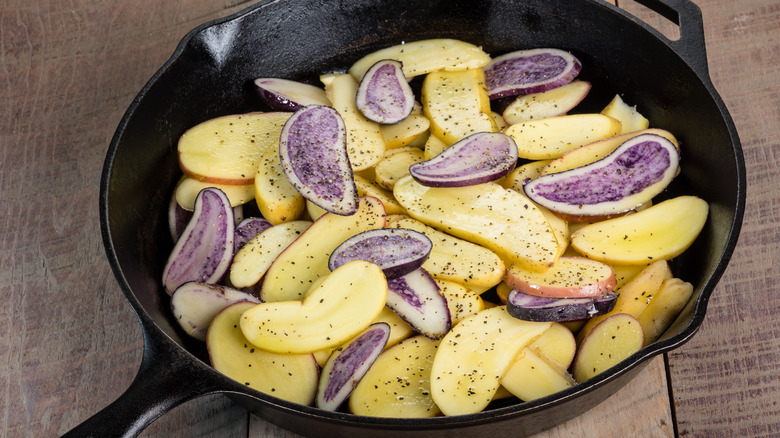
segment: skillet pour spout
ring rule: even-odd
[[[71,431],[67,436],[135,436],[159,416],[186,400],[216,392],[224,393],[264,419],[306,436],[449,436],[455,431],[466,436],[506,432],[518,437],[544,430],[579,415],[611,395],[635,376],[652,357],[680,346],[692,337],[704,319],[708,299],[727,264],[738,238],[745,201],[745,179],[741,145],[732,119],[708,77],[701,13],[690,0],[640,0],[642,4],[680,24],[680,40],[672,41],[615,6],[598,0],[264,0],[233,16],[202,25],[188,34],[163,66],[142,89],[122,119],[110,144],[102,175],[100,197],[101,226],[107,256],[119,284],[141,322],[145,346],[140,372],[126,393],[103,411]],[[606,372],[562,392],[532,402],[497,404],[478,414],[422,419],[385,419],[330,412],[290,403],[248,388],[211,369],[205,346],[182,333],[171,315],[167,293],[162,290],[161,272],[173,244],[167,230],[166,206],[179,175],[175,142],[186,129],[210,118],[263,109],[250,83],[257,77],[279,77],[317,84],[320,74],[343,70],[370,51],[399,43],[430,38],[454,38],[477,44],[493,56],[525,48],[552,47],[570,51],[583,62],[582,79],[592,82],[591,110],[598,111],[617,94],[627,97],[654,126],[675,133],[682,146],[683,170],[666,196],[687,193],[701,197],[712,206],[709,219],[695,244],[672,264],[676,274],[696,287],[690,302],[662,338]]]

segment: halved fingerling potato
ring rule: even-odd
[[[581,382],[593,377],[619,363],[641,349],[644,342],[644,336],[641,325],[634,316],[624,313],[617,313],[602,320],[587,334],[579,348],[573,366],[573,374],[576,381]]]
[[[559,158],[565,153],[578,147],[592,142],[612,137],[620,133],[621,127],[619,120],[600,114],[575,114],[528,121],[511,125],[504,131],[516,142],[520,158],[532,160],[545,160]]]

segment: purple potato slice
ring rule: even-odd
[[[428,257],[433,246],[431,240],[424,234],[413,230],[401,228],[383,228],[362,232],[348,239],[338,246],[331,254],[328,261],[329,270],[334,270],[340,266],[354,260],[364,260],[378,265],[383,271],[388,280],[400,277],[420,268]]]
[[[315,86],[291,80],[276,78],[259,78],[254,80],[255,89],[259,97],[272,109],[278,111],[296,111],[301,108],[310,105],[330,105],[330,102],[326,95],[324,90]]]
[[[311,202],[329,212],[346,216],[354,214],[358,207],[358,196],[350,163],[347,153],[346,140],[346,129],[342,118],[334,108],[318,105],[311,105],[298,110],[289,118],[281,132],[279,148],[283,171],[290,182],[302,196]]]
[[[209,325],[215,316],[223,309],[232,304],[245,301],[256,303],[262,303],[260,299],[250,294],[222,285],[217,285],[198,282],[187,282],[177,288],[171,296],[171,308],[174,318],[186,333],[194,338],[205,342]]]
[[[581,69],[581,62],[570,53],[563,50],[548,48],[515,51],[495,58],[485,67],[485,74],[488,93],[491,100],[514,95],[536,93],[550,90],[571,82],[579,73]]]
[[[226,195],[217,188],[211,187],[201,190],[196,199],[192,218],[173,248],[163,272],[163,285],[169,295],[182,284],[191,281],[198,281],[206,283],[217,283],[222,279],[229,267],[233,254],[233,245],[235,224],[233,210]]]
[[[522,320],[536,322],[560,322],[581,320],[607,313],[613,308],[617,297],[617,293],[611,292],[599,296],[575,298],[557,298],[541,297],[524,293],[514,289],[509,292],[507,300],[507,312],[512,316]]]
[[[245,244],[264,231],[273,225],[265,219],[260,217],[250,217],[243,220],[237,224],[234,233],[234,254],[236,254]]]
[[[443,338],[451,327],[451,317],[446,298],[440,293],[440,289],[431,275],[423,267],[396,279],[388,280],[387,306],[408,323],[417,331],[427,337],[435,340]]]
[[[628,212],[650,201],[665,189],[676,175],[679,166],[680,156],[674,144],[666,138],[653,134],[642,134],[628,140],[601,160],[576,168],[556,173],[548,174],[526,183],[523,187],[525,193],[532,200],[556,213],[570,217],[603,216]]]
[[[192,212],[181,207],[176,200],[175,194],[173,194],[169,203],[168,218],[169,230],[173,241],[176,242],[183,232],[192,217]]]
[[[335,411],[349,396],[358,383],[368,371],[387,344],[390,334],[390,327],[388,323],[380,322],[371,325],[345,345],[336,349],[329,357],[322,371],[315,401],[317,407],[324,410]]]
[[[365,117],[380,124],[393,124],[401,121],[410,115],[414,107],[414,94],[404,75],[401,62],[394,60],[381,60],[374,64],[366,73],[361,80],[356,95],[356,106]]]
[[[464,187],[494,181],[504,176],[516,167],[518,156],[518,149],[513,139],[505,134],[488,132],[480,132],[471,135],[457,142],[429,160],[413,164],[408,168],[412,177],[421,184],[430,187]]]

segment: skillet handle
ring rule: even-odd
[[[698,75],[703,78],[709,78],[702,14],[700,8],[690,0],[634,0],[638,3],[650,9],[679,26],[680,38],[676,40],[670,40],[665,37],[661,36],[674,51],[681,56]],[[646,24],[642,23],[646,27],[650,27]]]
[[[134,380],[123,394],[111,404],[64,435],[68,438],[85,437],[136,437],[157,418],[183,402],[211,393],[220,392],[217,387],[201,368],[193,364],[192,360],[184,354],[182,350],[163,340],[156,340],[144,330],[144,351],[141,366]]]

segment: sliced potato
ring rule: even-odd
[[[564,369],[568,369],[574,359],[576,353],[577,347],[575,336],[569,328],[562,323],[552,323],[551,327],[527,347],[537,350],[549,359],[557,364]]]
[[[487,183],[474,186],[451,188],[430,188],[417,183],[410,175],[398,181],[394,187],[394,194],[399,203],[415,218],[429,225],[451,234],[484,246],[511,261],[529,270],[542,271],[552,266],[557,255],[559,246],[553,230],[543,213],[523,195],[511,189],[505,189],[496,183]]]
[[[408,145],[429,130],[430,124],[428,118],[421,114],[412,114],[400,122],[389,125],[381,125],[380,128],[386,143],[386,149],[392,149],[402,147]]]
[[[612,117],[620,121],[622,126],[621,134],[628,133],[649,128],[649,121],[637,111],[636,106],[630,106],[625,103],[619,95],[615,95],[613,99],[601,112],[601,114]]]
[[[440,293],[446,298],[447,304],[450,311],[451,323],[453,326],[468,317],[476,314],[485,308],[484,303],[480,295],[473,291],[458,283],[441,280],[435,280],[440,289]]]
[[[279,152],[278,145],[267,148],[261,155],[253,188],[258,207],[263,217],[274,225],[296,220],[301,216],[305,208],[306,200],[292,185],[283,172]]]
[[[241,302],[226,308],[215,317],[208,330],[206,341],[211,364],[216,370],[237,381],[259,391],[288,401],[305,405],[311,405],[315,397],[319,380],[319,369],[313,354],[279,354],[266,351],[255,347],[245,338],[239,326],[239,322],[243,313],[254,306],[254,303]]]
[[[558,257],[550,268],[544,271],[532,271],[517,265],[512,265],[508,268],[505,280],[508,285],[517,290],[526,294],[553,298],[596,297],[610,292],[614,289],[616,282],[615,275],[610,266],[601,262],[581,257]]]
[[[404,208],[400,206],[392,195],[392,192],[378,185],[359,175],[355,174],[353,177],[358,193],[358,195],[362,197],[367,196],[379,199],[384,206],[387,215],[396,214],[405,214],[406,212]]]
[[[358,110],[355,101],[358,85],[357,81],[348,74],[332,74],[320,77],[325,86],[326,94],[343,120],[347,131],[347,153],[353,170],[357,171],[369,168],[379,161],[386,149],[385,141],[379,124],[368,119]]]
[[[185,175],[180,180],[175,189],[175,195],[176,201],[181,208],[189,211],[193,210],[198,193],[205,188],[210,187],[214,187],[219,189],[224,192],[233,207],[244,204],[254,199],[254,192],[253,185],[242,185],[216,184],[198,180]]]
[[[179,164],[184,173],[198,180],[222,184],[245,185],[252,184],[259,164],[259,159],[264,150],[278,143],[282,127],[292,113],[278,112],[259,113],[253,113],[218,117],[199,124],[186,131],[179,139],[178,146]]]
[[[403,340],[415,334],[414,329],[405,321],[392,310],[388,307],[386,305],[372,323],[382,322],[387,323],[390,327],[390,335],[385,348],[389,348]]]
[[[445,141],[434,135],[430,135],[427,140],[424,146],[424,154],[425,160],[429,160],[439,154],[446,149],[448,145]]]
[[[359,81],[368,69],[378,61],[386,59],[392,59],[402,62],[404,75],[408,78],[442,70],[450,70],[476,69],[486,66],[490,61],[490,56],[475,45],[458,40],[450,39],[431,39],[405,43],[385,48],[371,53],[362,58],[352,65],[349,72]]]
[[[517,167],[506,176],[502,182],[502,186],[506,188],[511,188],[522,193],[524,184],[527,179],[537,179],[541,174],[541,170],[551,162],[551,160],[539,160],[527,163]]]
[[[577,353],[573,367],[573,374],[576,382],[582,382],[612,367],[641,349],[644,341],[644,335],[640,324],[635,317],[624,313],[611,315],[597,324],[584,339]]]
[[[527,347],[520,352],[515,361],[501,381],[501,385],[515,396],[524,401],[528,401],[547,396],[574,386],[576,382],[566,369],[556,362],[551,360],[535,348]]]
[[[476,132],[499,132],[491,113],[490,104],[485,83],[484,72],[480,69],[460,71],[439,71],[428,74],[423,82],[422,91],[422,103],[424,112],[430,121],[430,129],[431,133],[450,145]]]
[[[376,176],[376,182],[385,189],[392,190],[396,182],[403,177],[409,174],[409,166],[424,161],[424,154],[422,150],[410,147],[396,153],[386,156],[376,164],[375,168]]]
[[[652,297],[649,304],[645,308],[639,315],[637,319],[642,326],[644,334],[645,345],[656,341],[683,309],[692,295],[693,291],[692,285],[677,278],[671,278],[664,281]]]
[[[551,323],[528,322],[514,318],[507,313],[505,305],[484,310],[456,325],[442,340],[431,367],[431,387],[433,399],[445,415],[459,415],[480,412],[490,403],[500,385],[500,381],[509,369],[520,351],[549,329]]]
[[[582,101],[591,89],[591,84],[585,81],[575,80],[567,84],[547,91],[518,96],[503,112],[503,119],[510,125],[532,120],[564,115]]]
[[[300,300],[316,280],[329,274],[328,259],[333,250],[346,239],[364,231],[385,227],[385,212],[382,203],[375,198],[363,197],[359,199],[358,212],[350,216],[342,216],[331,213],[326,213],[320,217],[276,258],[266,273],[261,290],[261,299],[270,302],[275,301]]]
[[[481,246],[434,229],[417,220],[406,216],[398,215],[388,219],[388,227],[406,228],[421,232],[431,239],[433,248],[428,258],[422,266],[436,279],[455,282],[475,291],[486,290],[496,285],[503,279],[505,271],[505,264],[495,253]]]
[[[519,157],[531,160],[544,160],[555,159],[567,152],[580,146],[617,135],[621,129],[620,122],[613,118],[599,114],[575,114],[528,121],[510,125],[505,131],[517,144]]]
[[[252,344],[267,351],[290,354],[311,353],[341,344],[356,335],[370,325],[385,306],[387,294],[387,283],[381,270],[377,265],[360,260],[356,260],[341,266],[315,284],[302,300],[260,303],[245,311],[240,322],[241,331]]]
[[[359,415],[398,418],[422,418],[439,416],[441,412],[432,398],[430,386],[431,366],[440,341],[435,341],[421,335],[419,335],[405,340],[383,352],[352,392],[349,402],[350,412]]]
[[[680,254],[692,244],[702,229],[707,219],[709,207],[706,201],[694,196],[680,196],[652,206],[636,213],[591,224],[579,229],[571,235],[571,244],[576,250],[590,258],[608,263],[641,265],[656,260],[668,260]]]

